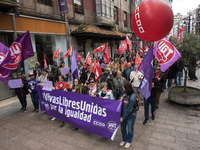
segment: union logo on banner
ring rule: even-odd
[[[172,44],[165,40],[160,40],[158,43],[158,47],[157,52],[156,54],[158,59],[160,63],[160,64],[164,64],[169,62],[170,61],[171,61],[175,54],[175,50]]]
[[[0,53],[0,65],[6,57],[3,53]]]
[[[13,42],[11,46],[10,47],[10,52],[13,63],[10,63],[3,65],[3,67],[11,70],[17,69],[18,64],[21,62],[21,56],[22,48],[21,44],[17,42]]]

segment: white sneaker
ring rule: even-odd
[[[51,120],[51,121],[55,121],[56,119],[54,116]]]
[[[118,145],[123,146],[124,146],[126,142],[123,141]]]
[[[126,149],[130,147],[131,143],[126,143],[124,147],[126,148]]]

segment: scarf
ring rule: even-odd
[[[94,93],[95,93],[97,89],[97,85],[95,84],[94,86],[90,86],[90,90]]]

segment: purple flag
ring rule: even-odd
[[[71,78],[72,76],[72,81],[73,83],[73,79],[78,78],[78,71],[77,67],[78,69],[77,59],[75,53],[74,46],[73,49],[72,56],[72,60],[71,69],[72,73]]]
[[[9,72],[11,71],[6,69],[2,66],[8,63],[12,63],[12,59],[9,51],[9,48],[0,42],[0,80],[5,83],[8,83],[10,76]]]
[[[34,54],[31,41],[29,31],[27,31],[27,32],[20,36],[14,41],[10,47],[10,52],[12,59],[13,62],[11,63],[9,63],[5,65],[3,65],[3,67],[9,70],[13,70],[17,69],[18,64],[22,61],[27,59],[33,56],[34,56]]]
[[[75,93],[71,92],[65,92],[61,90],[57,90],[49,91],[42,90],[42,86],[37,86],[38,95],[39,97],[41,110],[46,112],[47,115],[55,117],[76,127],[91,133],[107,138],[113,140],[116,134],[119,127],[120,122],[121,110],[122,102],[114,100],[98,98],[99,97],[92,97],[88,95]]]
[[[181,57],[181,55],[177,49],[169,42],[167,38],[164,38],[156,42],[153,53],[155,57],[160,63],[160,68],[162,72],[164,72],[174,63]]]
[[[59,14],[64,14],[69,12],[68,7],[68,5],[67,0],[58,0],[59,8],[60,11]]]
[[[138,68],[138,69],[144,76],[140,84],[139,88],[139,92],[144,96],[146,100],[150,97],[151,93],[152,85],[153,67],[153,43],[145,57],[144,58],[142,62]]]

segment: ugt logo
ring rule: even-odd
[[[2,67],[13,70],[14,69],[16,69],[18,65],[21,61],[21,52],[22,48],[21,44],[17,42],[13,42],[11,46],[10,47],[10,51],[11,57],[13,62],[5,65]]]
[[[6,57],[3,53],[0,53],[0,65]]]
[[[107,128],[110,132],[114,132],[117,128],[118,126],[116,122],[114,121],[109,121],[107,124]]]
[[[172,44],[164,40],[160,40],[158,43],[157,57],[160,62],[160,64],[163,64],[167,63],[173,58],[175,54],[175,50],[173,46],[171,45]]]

